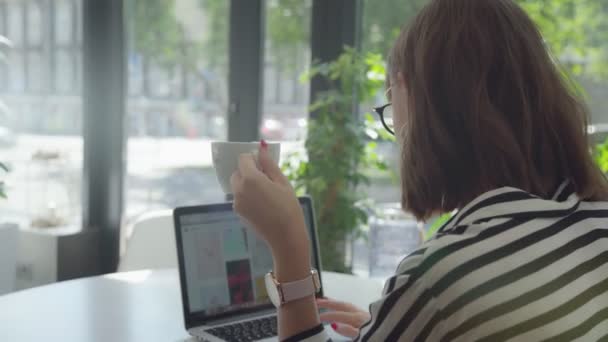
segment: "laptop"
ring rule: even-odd
[[[216,204],[175,208],[174,217],[184,320],[188,333],[202,341],[277,341],[277,329],[276,310],[268,298],[263,277],[273,268],[272,257],[267,246],[252,230],[247,228],[240,218],[233,212],[232,202]],[[300,197],[299,201],[302,207],[311,242],[311,266],[317,270],[321,269],[313,209],[310,197]],[[318,296],[323,296],[322,289]]]

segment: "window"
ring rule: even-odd
[[[228,0],[170,0],[166,1],[126,0],[128,37],[128,80],[129,84],[127,106],[127,173],[125,183],[126,219],[132,218],[143,212],[155,209],[222,201],[224,197],[211,164],[210,147],[211,140],[226,139],[228,35]]]
[[[272,0],[266,2],[266,27],[264,77],[264,98],[260,134],[264,138],[270,140],[301,142],[306,138],[306,124],[308,116],[308,111],[310,83],[300,81],[302,75],[309,69],[310,61],[310,30],[312,1],[286,1]],[[283,144],[284,148],[294,144]]]
[[[76,28],[72,23],[76,22],[77,11],[63,9],[78,6],[81,0],[44,1],[34,0],[0,0],[0,34],[11,43],[0,43],[1,54],[8,57],[1,60],[3,73],[0,83],[0,160],[8,165],[11,170],[6,176],[8,199],[0,201],[0,214],[4,221],[20,223],[21,227],[48,228],[74,225],[79,227],[81,214],[82,146],[81,128],[82,118],[80,87],[81,72],[74,65],[74,56],[81,53],[76,37]],[[51,82],[50,75],[57,75],[60,80]],[[74,68],[66,72],[63,67]],[[69,95],[63,92],[70,88]]]

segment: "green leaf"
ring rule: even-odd
[[[594,160],[595,158],[596,163],[603,173],[608,173],[608,138],[606,141],[596,146],[593,152]]]
[[[451,213],[447,213],[442,215],[434,221],[426,232],[425,235],[425,240],[427,240],[433,237],[440,228],[451,218],[453,214]]]
[[[377,161],[376,164],[376,168],[382,171],[387,171],[388,169],[388,164],[386,162],[382,161]]]

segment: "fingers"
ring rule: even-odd
[[[258,157],[259,164],[263,173],[267,175],[272,181],[285,185],[289,185],[290,184],[286,176],[285,177],[277,163],[273,160],[271,155],[266,144],[262,143],[259,150]]]
[[[349,325],[341,324],[335,324],[332,328],[339,334],[346,337],[353,338],[357,337],[359,333],[359,329],[353,327]]]
[[[231,176],[231,184],[235,201],[239,197],[246,193],[256,192],[264,187],[266,183],[270,182],[268,178],[264,176],[262,172],[258,169],[255,158],[252,153],[240,154],[237,171]]]
[[[331,311],[329,312],[324,312],[319,315],[320,320],[324,322],[333,322],[345,324],[350,325],[355,327],[359,327],[364,323],[364,318],[360,314],[356,313],[337,311]]]
[[[334,300],[330,299],[317,299],[317,304],[319,308],[323,308],[332,310],[350,312],[356,312],[361,311],[360,309],[353,305],[349,303]]]
[[[230,182],[233,194],[237,191],[236,190],[240,188],[241,179],[240,172],[237,170],[231,175]]]
[[[244,153],[239,156],[238,170],[243,177],[250,177],[260,173],[260,170],[258,169],[254,155],[251,153]]]
[[[254,180],[259,181],[263,172],[271,181],[285,185],[290,185],[289,180],[283,174],[278,165],[272,158],[268,150],[267,145],[261,145],[258,153],[257,160],[253,153],[246,153],[239,156],[238,170],[242,178],[246,181]]]
[[[233,194],[240,193],[242,186],[242,178],[239,171],[237,169],[231,176],[230,181],[232,192]],[[238,196],[233,196],[233,207],[237,213],[238,212],[240,211],[239,206],[240,208],[240,200],[236,197]]]
[[[250,205],[246,204],[250,202],[249,198],[256,195],[258,191],[263,185],[258,184],[261,182],[270,182],[267,178],[263,176],[261,172],[257,169],[253,170],[250,163],[253,160],[251,155],[244,154],[240,156],[238,169],[231,175],[230,182],[232,190],[233,198],[232,197],[234,211],[242,215],[246,215],[245,211]]]

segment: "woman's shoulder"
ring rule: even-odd
[[[436,235],[426,241],[422,244],[414,251],[406,256],[399,264],[397,270],[397,274],[402,275],[432,283],[437,279],[441,278],[464,260],[467,260],[493,248],[492,243],[484,243],[480,233],[488,228],[488,223],[479,223],[460,227],[459,229]],[[495,220],[492,225],[496,224]]]

